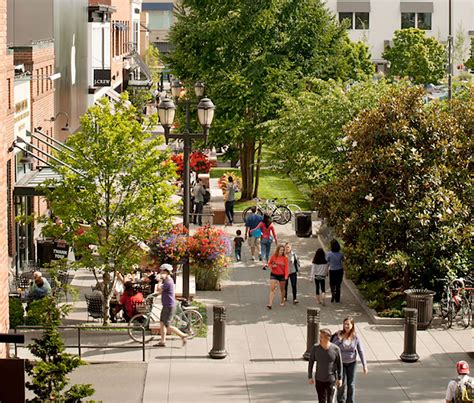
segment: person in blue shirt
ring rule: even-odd
[[[28,303],[32,302],[32,301],[40,299],[46,296],[51,294],[51,287],[48,281],[42,277],[41,271],[33,273],[34,279],[32,283],[29,288],[27,299]]]
[[[246,218],[245,223],[246,231],[245,235],[245,239],[248,239],[248,243],[251,250],[251,259],[256,260],[257,253],[261,261],[260,248],[260,237],[251,236],[250,231],[256,228],[263,219],[264,218],[255,211],[257,211],[255,205],[251,209],[252,213]]]
[[[340,250],[340,246],[337,240],[333,239],[330,244],[331,250],[327,254],[326,258],[329,268],[329,277],[331,292],[331,302],[340,303],[341,286],[343,278],[343,265],[344,255]]]

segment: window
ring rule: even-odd
[[[152,30],[168,30],[172,26],[173,22],[173,10],[154,10],[149,12],[149,23],[148,28]]]
[[[404,12],[401,15],[401,29],[410,28],[418,28],[424,30],[431,30],[432,26],[432,22],[431,21],[432,17],[432,13],[428,12],[423,12],[416,13],[412,12],[408,13]]]
[[[339,12],[339,22],[349,21],[349,25],[348,29],[364,30],[369,29],[369,12]]]

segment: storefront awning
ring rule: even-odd
[[[62,180],[62,176],[53,170],[52,168],[43,166],[44,167],[39,167],[35,170],[29,172],[15,183],[13,195],[16,196],[42,196],[45,194],[39,190],[37,186],[43,185],[49,180],[54,179],[60,181]]]

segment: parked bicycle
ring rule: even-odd
[[[471,325],[472,311],[471,304],[472,300],[472,296],[474,289],[473,287],[467,287],[464,278],[456,278],[451,280],[445,280],[445,285],[441,301],[440,302],[440,313],[442,317],[446,322],[448,328],[452,328],[453,322],[465,328]]]
[[[276,223],[282,225],[287,224],[291,220],[292,214],[290,209],[286,206],[280,204],[276,204],[277,199],[271,199],[263,200],[259,198],[255,198],[257,211],[257,214],[261,215],[268,214],[272,219]],[[249,207],[243,211],[242,216],[245,223],[247,217],[252,214],[251,207]]]
[[[142,342],[143,333],[140,327],[145,328],[145,342],[149,342],[154,338],[153,329],[159,329],[161,307],[154,304],[154,298],[158,296],[158,293],[148,295],[143,304],[137,305],[136,309],[138,313],[131,318],[128,324],[128,332],[130,337],[137,342]],[[172,321],[172,325],[186,333],[190,339],[200,333],[204,325],[202,315],[191,306],[185,306],[183,301],[178,301],[176,313]]]

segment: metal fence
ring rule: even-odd
[[[141,330],[142,334],[142,340],[140,345],[125,346],[109,345],[82,345],[81,342],[82,341],[81,332],[96,329],[107,332],[111,331],[122,330],[124,329],[128,331],[131,328],[127,326],[114,326],[109,328],[105,328],[102,326],[72,326],[57,326],[58,329],[77,329],[77,344],[71,345],[65,345],[66,348],[78,348],[78,357],[82,358],[82,348],[90,348],[105,349],[109,348],[120,349],[134,349],[140,348],[142,351],[142,361],[146,362],[145,349],[145,328],[142,326],[136,326],[131,329]],[[14,330],[15,334],[19,333],[19,330],[44,330],[45,326],[17,326]],[[14,352],[15,350],[15,356],[18,356],[18,343],[15,343]]]

